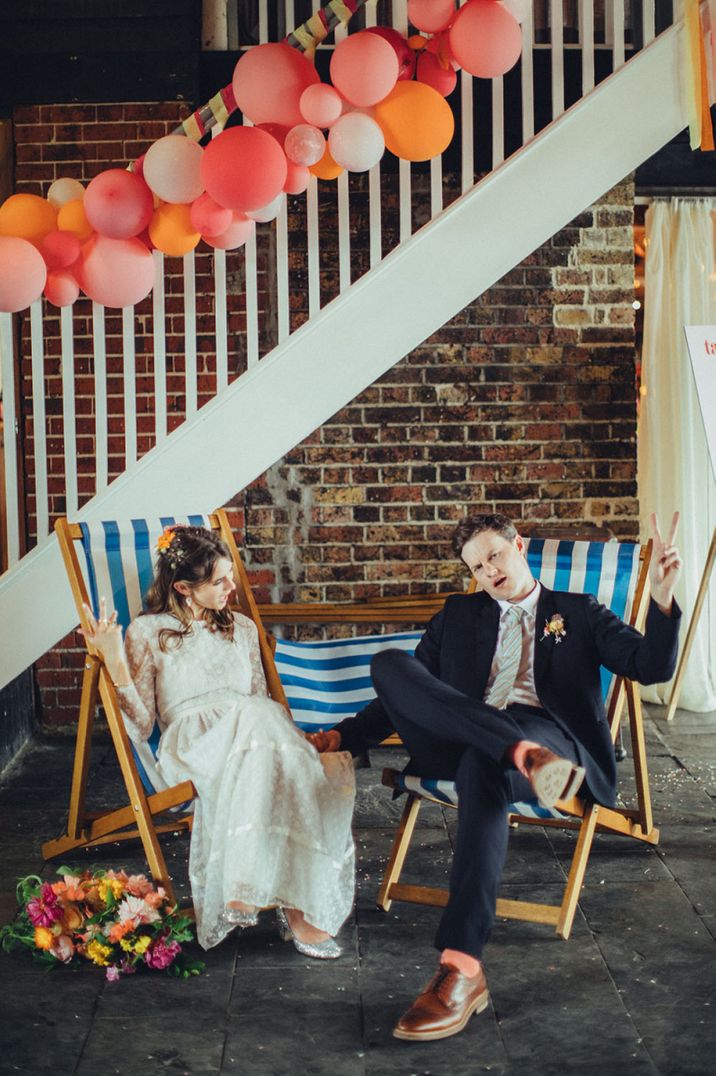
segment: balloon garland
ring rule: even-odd
[[[287,195],[305,191],[311,175],[328,182],[346,171],[364,172],[378,163],[386,149],[404,161],[427,161],[441,154],[452,141],[455,119],[446,98],[455,89],[458,69],[486,79],[507,72],[520,58],[522,39],[519,23],[527,12],[526,0],[470,0],[457,9],[455,0],[408,0],[408,18],[417,32],[408,38],[391,27],[372,27],[345,37],[335,46],[330,63],[330,83],[322,82],[310,59],[319,43],[340,23],[346,24],[366,0],[332,0],[281,43],[260,44],[246,51],[237,62],[231,83],[169,135],[159,139],[127,170],[112,168],[97,175],[86,187],[74,179],[60,178],[51,185],[46,198],[24,193],[12,194],[0,207],[0,311],[18,312],[43,295],[53,306],[70,306],[81,293],[109,307],[135,306],[151,292],[154,282],[153,248],[171,257],[186,254],[203,241],[214,249],[233,250],[244,244],[258,223],[276,218]],[[225,128],[203,148],[199,141],[238,108],[251,125]]]

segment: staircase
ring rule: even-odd
[[[190,418],[79,510],[76,519],[96,519],[208,511],[226,502],[533,251],[684,128],[688,121],[682,89],[683,22],[665,31],[429,223],[397,248]],[[0,649],[0,686],[7,684],[73,628],[76,617],[55,537],[48,537],[0,577],[0,618],[12,643]],[[231,466],[197,466],[197,460],[231,460]],[[8,370],[9,331],[6,325],[1,341]]]

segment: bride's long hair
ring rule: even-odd
[[[159,644],[162,651],[167,652],[170,643],[173,648],[181,646],[184,637],[191,632],[194,617],[188,600],[176,590],[174,584],[183,581],[192,589],[210,580],[217,561],[223,558],[231,560],[230,552],[224,542],[210,530],[202,527],[177,525],[166,529],[158,543],[158,555],[154,579],[145,596],[144,614],[169,613],[179,621],[178,628],[163,628],[159,634]],[[203,618],[211,629],[231,640],[234,634],[234,622],[232,612],[228,605],[222,610],[204,609]]]

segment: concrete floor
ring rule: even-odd
[[[431,1073],[447,1076],[488,1072],[502,1076],[622,1076],[684,1076],[716,1072],[716,816],[716,714],[696,715],[680,711],[668,727],[657,708],[651,708],[648,735],[655,816],[663,837],[656,849],[613,837],[597,837],[571,939],[561,942],[547,927],[500,921],[485,956],[493,1003],[459,1037],[420,1046],[392,1039],[391,1026],[434,971],[433,934],[439,912],[395,903],[386,916],[373,905],[399,806],[379,784],[382,765],[400,763],[401,756],[388,750],[373,753],[373,769],[360,770],[356,829],[359,863],[355,914],[341,932],[345,955],[333,963],[311,962],[278,940],[270,912],[255,929],[236,935],[208,955],[205,975],[185,983],[150,973],[110,984],[94,966],[46,971],[24,955],[0,955],[0,1073],[43,1074],[205,1074],[383,1076]],[[42,865],[40,843],[60,831],[67,801],[73,744],[66,736],[40,736],[0,783],[0,921],[13,918],[15,878],[36,871],[51,879],[56,865]],[[557,901],[573,836],[524,827],[512,834],[503,894]],[[455,814],[427,806],[419,823],[419,847],[411,859],[413,880],[445,881]],[[119,802],[118,773],[106,735],[99,734],[93,760],[90,797],[98,805]],[[145,868],[137,845],[113,846],[68,858],[75,864]],[[186,841],[170,839],[166,846],[170,867],[186,895]],[[625,797],[630,787],[628,760],[620,766]]]

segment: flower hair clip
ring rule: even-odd
[[[551,618],[546,620],[540,641],[550,637],[554,639],[555,644],[559,644],[566,636],[566,630],[563,616],[556,612]]]
[[[179,531],[181,528],[175,525],[165,527],[163,532],[159,537],[156,544],[157,553],[160,558],[168,563],[173,570],[186,558],[186,551],[179,542]]]

